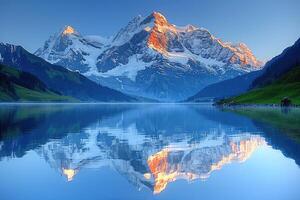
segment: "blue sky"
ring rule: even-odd
[[[251,48],[256,56],[261,60],[266,61],[280,53],[285,48],[293,44],[300,36],[300,0],[253,0],[249,1],[235,0],[145,0],[100,0],[96,1],[88,0],[81,1],[77,0],[72,1],[68,0],[61,1],[57,0],[48,1],[28,0],[0,0],[0,13],[1,21],[0,42],[7,42],[21,45],[32,52],[39,48],[49,36],[66,25],[72,25],[76,29],[83,34],[109,36],[116,33],[119,29],[126,25],[133,17],[140,14],[144,16],[148,15],[154,11],[159,11],[165,15],[169,22],[180,26],[190,24],[208,29],[211,33],[225,41],[238,42],[244,42]]]

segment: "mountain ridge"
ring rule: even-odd
[[[300,59],[299,55],[300,49],[300,37],[292,46],[288,47],[282,51],[282,53],[276,56],[266,63],[266,64],[262,70],[256,71],[250,73],[217,83],[208,86],[201,90],[196,94],[186,100],[187,101],[195,101],[203,99],[208,97],[217,99],[230,97],[240,95],[250,90],[257,89],[264,86],[271,84],[293,68],[300,65]]]
[[[288,98],[293,105],[300,105],[300,66],[296,66],[285,73],[276,80],[276,81],[254,89],[235,97],[223,100],[217,103],[220,104],[233,104],[231,105],[238,104],[272,104],[279,105],[284,98]]]
[[[41,80],[49,88],[62,94],[67,96],[71,96],[77,99],[84,101],[118,101],[136,101],[136,99],[120,92],[100,85],[93,82],[77,72],[73,72],[58,65],[53,65],[42,59],[26,51],[23,47],[9,44],[0,43],[0,54],[1,56],[0,63],[10,66],[22,71],[27,72],[35,76]]]
[[[76,102],[76,99],[70,98],[72,97],[63,96],[56,92],[50,90],[44,83],[34,76],[28,73],[15,69],[11,67],[0,64],[0,101],[9,102],[13,101],[30,102],[36,101],[57,102]]]
[[[244,43],[234,44],[228,43],[214,37],[208,30],[190,25],[182,27],[171,24],[160,12],[154,12],[146,17],[138,16],[134,18],[124,27],[119,30],[115,36],[105,40],[87,40],[88,36],[82,36],[75,29],[70,26],[66,26],[60,33],[50,37],[43,46],[34,53],[51,63],[59,64],[73,71],[77,71],[94,81],[117,90],[134,95],[138,94],[148,98],[171,101],[183,99],[195,93],[207,85],[213,83],[253,71],[260,69],[262,63],[257,60],[249,48]],[[63,34],[64,31],[69,34]]]

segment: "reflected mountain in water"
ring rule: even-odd
[[[159,137],[149,137],[136,129],[134,124],[122,128],[110,127],[103,127],[99,124],[87,129],[82,133],[76,134],[70,134],[66,137],[62,139],[49,142],[38,149],[39,154],[54,168],[59,170],[67,177],[68,181],[72,181],[74,177],[83,168],[99,168],[104,166],[108,166],[114,169],[124,176],[132,183],[140,189],[144,187],[148,187],[156,193],[158,193],[165,189],[168,183],[180,179],[192,180],[200,178],[206,180],[212,171],[223,168],[222,166],[233,161],[244,161],[261,145],[265,144],[264,139],[259,136],[248,133],[241,133],[238,135],[228,135],[223,132],[214,131],[206,134],[206,136],[196,139],[185,134],[177,135],[175,137],[159,135]]]
[[[265,134],[252,120],[229,112],[224,112],[209,106],[167,105],[58,105],[51,105],[47,106],[13,106],[9,109],[0,107],[0,126],[1,130],[0,153],[0,159],[25,156],[28,151],[35,151],[54,169],[66,177],[67,181],[75,180],[77,175],[82,169],[108,167],[115,170],[123,176],[131,183],[139,189],[148,188],[157,194],[163,191],[169,183],[181,179],[192,181],[196,179],[207,179],[213,171],[220,170],[223,166],[232,162],[243,162],[250,158],[253,152],[259,147],[270,143]],[[283,144],[281,151],[286,150]]]
[[[184,179],[190,181],[197,179],[207,179],[211,173],[216,170],[220,170],[224,165],[236,161],[242,162],[247,160],[256,149],[258,147],[265,144],[264,139],[258,136],[251,136],[248,134],[232,138],[224,138],[224,140],[219,141],[215,140],[208,143],[202,142],[185,147],[179,144],[175,144],[179,147],[168,147],[153,155],[148,158],[148,163],[151,173],[145,174],[147,179],[153,175],[155,183],[154,188],[154,193],[159,193],[165,189],[168,183],[172,182],[178,179]]]

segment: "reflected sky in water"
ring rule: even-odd
[[[131,199],[226,199],[264,199],[298,199],[300,195],[298,187],[300,183],[300,146],[297,136],[299,129],[297,119],[300,119],[300,111],[282,111],[278,109],[243,110],[223,110],[207,105],[146,104],[134,105],[130,104],[116,105],[72,105],[68,104],[50,105],[0,105],[0,183],[1,199]]]

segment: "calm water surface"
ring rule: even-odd
[[[126,200],[165,199],[174,200],[178,199],[231,200],[243,199],[268,200],[300,200],[300,144],[299,140],[300,130],[300,111],[296,109],[288,110],[269,108],[223,110],[207,105],[71,105],[0,105],[0,200],[28,200],[89,199]]]

